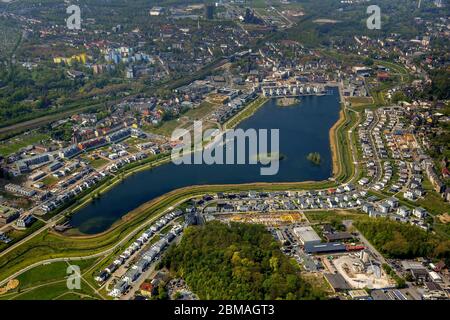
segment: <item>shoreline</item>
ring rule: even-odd
[[[332,177],[336,177],[340,170],[340,164],[338,154],[338,145],[336,140],[337,138],[337,131],[341,125],[345,122],[345,114],[343,109],[341,108],[340,112],[339,113],[339,118],[335,124],[330,128],[329,133],[330,144],[332,156]]]
[[[130,211],[120,218],[106,230],[95,234],[86,234],[81,232],[70,234],[58,233],[51,231],[54,235],[62,236],[68,239],[93,239],[100,236],[104,236],[134,219],[144,212],[151,210],[153,206],[157,204],[173,197],[180,197],[189,199],[202,196],[212,192],[229,192],[252,191],[281,191],[283,190],[296,191],[317,189],[322,190],[330,188],[335,184],[333,181],[325,180],[319,181],[287,182],[264,182],[237,184],[193,185],[176,189],[148,201],[142,204]]]
[[[50,229],[43,230],[48,236],[58,238],[63,243],[71,243],[64,252],[43,253],[40,259],[29,257],[34,261],[42,261],[49,257],[63,257],[84,256],[83,252],[88,245],[94,248],[96,253],[100,250],[108,251],[115,247],[117,240],[126,238],[141,229],[145,223],[158,217],[162,211],[170,210],[182,201],[213,192],[234,192],[254,190],[258,191],[305,190],[324,190],[336,187],[337,183],[332,175],[328,180],[278,183],[255,183],[220,185],[204,185],[190,186],[173,190],[161,196],[146,202],[127,213],[106,230],[100,233],[92,234],[71,234],[57,233]],[[337,135],[345,120],[345,110],[341,108],[339,119],[329,131],[333,162],[333,168],[346,168],[339,163],[340,159],[338,151]],[[20,243],[18,247],[7,253],[0,255],[1,258],[7,257],[13,261],[16,257],[13,253],[19,250],[36,248],[36,238],[33,236]],[[164,162],[165,159],[158,159],[153,165],[149,163],[131,169],[123,175],[128,177],[132,172],[146,170]],[[85,197],[85,201],[74,208],[90,203],[94,191]],[[98,186],[101,191],[106,192],[116,184]],[[77,241],[82,241],[84,248],[78,248]],[[70,212],[71,216],[78,212]],[[60,219],[65,217],[61,215]]]
[[[224,130],[231,129],[235,127],[243,121],[252,116],[256,113],[257,109],[258,110],[269,101],[271,100],[260,96],[255,100],[245,107],[240,111],[229,119],[223,125]]]
[[[166,156],[168,157],[163,157],[159,159],[155,159],[155,162],[151,161],[140,166],[135,166],[137,167],[132,168],[127,171],[121,172],[113,178],[111,183],[105,185],[105,184],[100,185],[97,189],[93,190],[90,194],[86,195],[87,199],[80,203],[74,208],[71,210],[69,218],[90,203],[95,200],[94,199],[93,195],[99,194],[100,196],[106,193],[116,186],[116,185],[120,183],[125,179],[138,172],[143,171],[150,170],[154,168],[164,164],[170,161],[170,155]],[[124,176],[118,176],[122,174]],[[84,199],[84,197],[81,199],[80,200]]]
[[[119,184],[125,179],[139,172],[152,169],[165,164],[170,160],[170,155],[164,157],[139,165],[119,173],[108,183],[102,184],[80,199],[75,203],[62,211],[62,215],[55,221],[60,222],[64,219],[69,219],[76,214],[83,208],[90,204],[95,198],[95,194],[104,195]],[[335,179],[341,168],[337,138],[337,131],[345,119],[344,111],[341,107],[339,118],[335,124],[329,129],[330,145],[332,153],[333,170],[332,174],[327,180],[315,181],[309,181],[285,183],[249,183],[240,185],[245,189],[250,186],[253,188],[258,188],[262,186],[271,188],[275,185],[286,187],[302,188],[300,187],[313,188],[307,185],[315,184],[319,188],[325,184],[329,187],[335,184]],[[255,113],[260,108],[270,100],[260,97],[230,119],[225,125],[233,121],[235,126]],[[109,228],[101,233],[115,228],[119,224],[134,210],[132,210],[117,221]],[[233,184],[228,185],[204,185],[200,187],[214,187],[216,188],[220,186],[224,189],[229,189],[230,186],[237,186]],[[79,231],[78,228],[73,228],[77,234]],[[80,235],[88,235],[80,232]]]
[[[341,106],[338,120],[329,130],[330,147],[332,152],[332,174],[327,180],[315,181],[285,182],[272,182],[268,183],[260,182],[251,182],[243,184],[205,185],[194,185],[186,188],[198,187],[213,188],[219,187],[226,189],[231,186],[236,187],[240,186],[244,187],[252,186],[257,188],[262,186],[266,187],[276,185],[288,187],[291,186],[297,186],[303,184],[317,184],[319,187],[321,183],[326,183],[335,179],[341,168],[338,155],[337,131],[341,125],[345,122],[345,113]],[[102,185],[90,194],[85,196],[86,198],[82,202],[77,204],[75,208],[71,209],[68,219],[82,209],[91,203],[95,199],[93,195],[98,194],[103,195],[115,187],[127,178],[139,172],[153,169],[170,162],[170,154],[168,156],[130,169],[113,178],[113,182],[106,185]],[[234,127],[257,112],[263,106],[271,99],[259,97],[242,110],[236,114],[223,124],[225,129],[230,129],[226,126],[231,122],[238,121],[232,125]],[[120,218],[107,229],[99,234],[112,230],[116,225],[121,223],[126,217],[142,206],[155,199],[151,199],[140,206],[127,213]],[[73,230],[75,234],[81,236],[92,236],[81,232],[75,227],[67,231]],[[184,188],[173,190],[176,191],[184,190]],[[156,198],[157,199],[164,196],[164,195]]]

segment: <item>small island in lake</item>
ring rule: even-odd
[[[277,161],[281,161],[285,159],[285,155],[277,152],[272,153],[263,153],[255,155],[253,157],[254,161],[256,159],[257,162],[264,162]]]
[[[284,97],[285,98],[281,98],[277,99],[277,106],[282,107],[287,107],[295,105],[299,103],[300,103],[300,99],[296,98],[292,98]]]
[[[307,159],[313,163],[315,165],[320,165],[321,161],[321,157],[319,153],[317,152],[313,152],[315,153],[309,153],[307,157]]]

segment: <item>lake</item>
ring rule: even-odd
[[[105,231],[123,216],[144,203],[175,189],[193,185],[232,184],[259,182],[286,182],[319,181],[328,179],[332,174],[332,157],[329,136],[329,130],[337,121],[339,117],[340,106],[338,89],[332,88],[330,95],[302,97],[298,104],[288,107],[278,107],[275,100],[270,100],[259,109],[249,118],[240,123],[237,127],[246,130],[250,128],[259,129],[280,129],[280,152],[283,157],[279,164],[279,173],[272,176],[260,176],[261,165],[252,165],[248,164],[238,165],[176,165],[171,163],[160,166],[150,170],[139,172],[126,179],[95,201],[90,203],[71,217],[71,224],[81,232],[87,234],[93,234]],[[307,159],[308,153],[317,152],[321,157],[321,165],[316,165]]]

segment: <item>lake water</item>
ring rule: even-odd
[[[81,232],[87,234],[95,234],[106,230],[122,216],[146,202],[175,189],[193,185],[218,184],[233,184],[257,182],[286,182],[319,181],[328,179],[332,173],[332,158],[329,137],[329,130],[338,120],[340,107],[338,90],[333,88],[332,95],[303,97],[299,104],[289,107],[278,107],[275,100],[270,100],[251,117],[240,123],[238,127],[244,130],[251,128],[258,129],[280,129],[280,152],[283,156],[280,165],[278,174],[271,176],[260,176],[260,165],[176,165],[171,163],[149,170],[134,174],[105,194],[98,200],[89,204],[74,215],[71,220],[71,224]],[[315,165],[306,158],[310,152],[318,152],[321,156],[321,165]]]

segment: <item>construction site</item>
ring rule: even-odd
[[[228,221],[245,223],[249,223],[260,224],[270,227],[276,227],[289,225],[298,223],[306,221],[304,215],[298,212],[289,212],[285,213],[273,213],[269,214],[265,213],[256,213],[234,214],[216,214],[215,218],[222,221]]]
[[[353,289],[360,289],[364,288],[371,289],[378,289],[395,288],[395,281],[388,276],[381,267],[378,261],[374,260],[370,253],[364,250],[357,253],[353,253],[336,256],[330,256],[322,260],[327,269],[333,274],[339,273]]]

